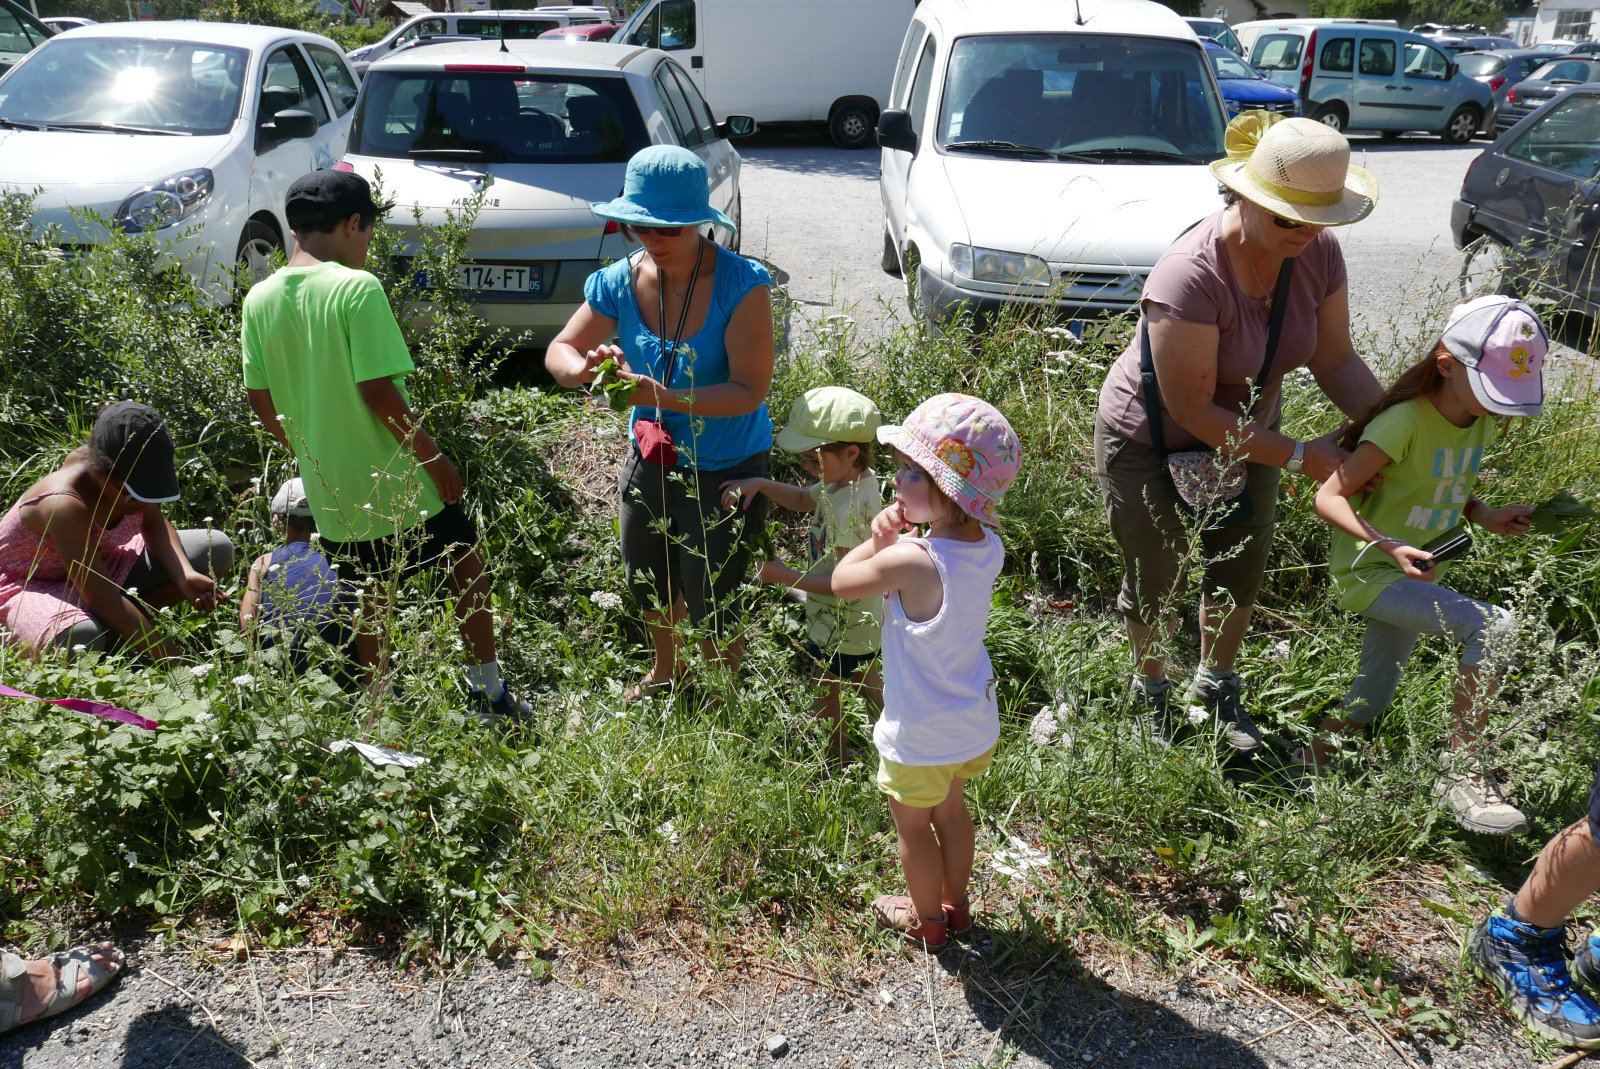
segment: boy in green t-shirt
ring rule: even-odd
[[[242,332],[244,378],[251,405],[265,427],[296,457],[325,555],[347,581],[371,580],[376,591],[365,599],[367,624],[356,635],[357,658],[371,670],[380,662],[377,621],[387,605],[391,578],[447,563],[461,636],[476,663],[467,669],[469,707],[484,725],[526,718],[531,710],[505,687],[498,665],[477,530],[461,505],[462,477],[413,413],[403,379],[415,367],[380,282],[363,269],[376,220],[386,209],[374,202],[366,179],[349,172],[322,170],[301,177],[289,189],[285,211],[298,247],[285,267],[253,287],[243,303]]]

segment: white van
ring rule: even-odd
[[[651,0],[638,9],[612,40],[666,50],[688,69],[719,120],[731,113],[750,115],[760,123],[825,123],[834,142],[845,149],[872,146],[875,123],[886,105],[898,47],[914,10],[914,0]]]

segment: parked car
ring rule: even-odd
[[[897,48],[912,17],[913,0],[647,0],[629,19],[614,40],[669,51],[685,66],[717,116],[733,111],[753,116],[760,124],[824,124],[836,144],[849,149],[872,146],[874,126],[886,101]]]
[[[1299,95],[1294,91],[1269,80],[1251,67],[1235,52],[1212,39],[1202,37],[1202,43],[1215,74],[1228,115],[1230,119],[1247,110],[1266,110],[1289,116],[1298,116],[1302,113]]]
[[[1263,20],[1234,27],[1249,50],[1249,64],[1276,82],[1298,91],[1306,114],[1338,130],[1376,130],[1395,136],[1410,129],[1438,133],[1447,143],[1467,144],[1483,125],[1493,103],[1489,88],[1458,70],[1441,49],[1425,37],[1395,28],[1350,20],[1308,19],[1283,21]]]
[[[684,145],[706,160],[713,204],[740,221],[740,158],[727,137],[753,131],[754,122],[739,115],[718,124],[685,70],[660,51],[602,43],[576,47],[566,41],[477,41],[419,48],[375,62],[367,74],[343,165],[372,180],[381,169],[385,194],[398,204],[390,220],[409,239],[416,239],[414,215],[435,226],[481,190],[485,197],[468,243],[474,259],[452,280],[425,280],[468,290],[484,323],[526,333],[531,344],[547,344],[582,302],[584,281],[604,264],[628,253],[618,229],[592,216],[589,203],[613,198],[622,187],[627,159],[654,142]],[[717,239],[737,250],[739,237],[717,230]]]
[[[1211,39],[1242,57],[1244,52],[1243,46],[1229,25],[1219,18],[1186,17],[1184,20],[1202,40]]]
[[[1534,49],[1504,49],[1463,53],[1455,60],[1462,73],[1474,78],[1488,86],[1492,95],[1491,114],[1483,127],[1494,131],[1498,115],[1507,94],[1512,87],[1554,58],[1549,51]]]
[[[596,5],[578,6],[548,6],[524,10],[483,10],[459,12],[433,12],[412,17],[375,43],[350,51],[347,58],[357,73],[363,75],[371,64],[423,37],[471,37],[513,40],[537,38],[548,31],[574,25],[592,25],[612,22],[613,16],[610,8]]]
[[[103,242],[108,231],[98,222],[75,217],[74,210],[90,210],[124,231],[154,233],[172,242],[167,253],[220,299],[229,297],[235,265],[243,261],[257,278],[270,271],[272,255],[289,244],[284,199],[290,182],[310,170],[332,165],[344,151],[358,85],[338,46],[326,37],[278,28],[203,21],[107,23],[65,32],[44,43],[0,81],[0,186],[27,191],[42,187],[35,206],[34,227],[60,226],[59,242],[82,246]]]
[[[1164,5],[1105,0],[1016,0],[1003,4],[976,4],[961,0],[921,0],[903,44],[886,109],[878,125],[884,221],[883,268],[907,277],[927,316],[939,320],[964,305],[983,315],[1007,305],[1039,306],[1073,318],[1134,310],[1148,273],[1174,237],[1222,204],[1208,163],[1222,156],[1226,114],[1204,51],[1183,20]]]
[[[540,35],[541,39],[561,39],[594,42],[609,42],[621,27],[620,23],[608,23],[574,25],[550,30]]]
[[[1457,248],[1463,249],[1462,288],[1465,296],[1487,290],[1553,298],[1558,306],[1600,317],[1600,282],[1596,275],[1596,247],[1600,240],[1600,209],[1593,183],[1600,170],[1600,84],[1575,87],[1504,132],[1470,166],[1451,214],[1451,230]]]
[[[1494,128],[1497,135],[1504,132],[1557,96],[1578,85],[1600,80],[1600,56],[1589,58],[1566,56],[1549,60],[1528,77],[1510,88],[1497,115]]]
[[[53,31],[24,8],[10,0],[0,0],[0,77],[23,57],[51,37]]]
[[[65,16],[44,17],[41,21],[53,31],[58,33],[70,29],[75,29],[98,24],[97,20],[81,17]]]
[[[1519,47],[1516,42],[1508,38],[1495,36],[1442,34],[1423,34],[1437,44],[1453,58],[1465,52],[1501,49],[1513,49]]]

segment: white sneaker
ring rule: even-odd
[[[1436,782],[1436,790],[1452,810],[1460,826],[1467,830],[1490,835],[1515,835],[1528,831],[1528,823],[1524,814],[1504,799],[1502,786],[1491,773],[1444,773]]]

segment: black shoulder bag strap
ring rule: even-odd
[[[1140,371],[1141,391],[1153,446],[1160,462],[1164,464],[1168,455],[1165,443],[1158,382],[1153,363],[1153,358],[1147,323],[1141,314],[1139,329],[1141,349]],[[1269,321],[1269,330],[1262,367],[1251,386],[1256,396],[1244,414],[1247,420],[1252,416],[1255,400],[1265,388],[1274,360],[1287,307],[1294,262],[1294,258],[1285,258],[1278,276]]]
[[[658,340],[665,362],[661,386],[670,389],[679,349],[697,284],[702,263],[705,242],[697,243],[697,253],[692,275],[669,348],[666,337],[665,308],[665,277],[658,267]],[[658,406],[655,418],[659,421],[662,415]]]

